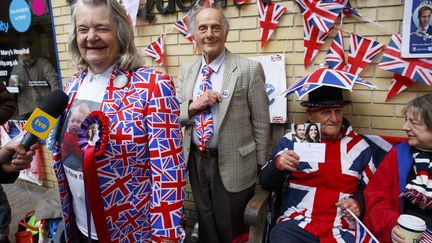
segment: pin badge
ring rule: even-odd
[[[117,76],[114,80],[114,86],[117,88],[122,88],[126,86],[128,82],[128,78],[124,75],[119,75],[121,76]]]
[[[222,97],[225,98],[229,97],[229,91],[227,90],[223,90],[221,93]]]

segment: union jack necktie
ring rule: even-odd
[[[210,108],[200,112],[196,115],[195,122],[195,126],[196,134],[199,140],[199,145],[198,147],[202,152],[205,148],[205,143],[210,139],[214,132],[213,125],[213,117]],[[213,71],[210,66],[207,65],[202,68],[203,78],[202,83],[200,84],[198,92],[198,98],[202,95],[208,90],[212,90],[212,86],[211,82],[210,77]]]

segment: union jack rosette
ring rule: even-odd
[[[84,153],[88,146],[94,146],[95,157],[102,155],[104,153],[109,137],[109,119],[103,112],[99,111],[92,111],[86,118],[82,123],[80,131],[78,133],[78,145]]]

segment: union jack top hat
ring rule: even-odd
[[[343,96],[342,89],[334,87],[328,86],[322,86],[310,92],[309,95],[308,101],[304,101],[300,104],[305,107],[311,108],[315,108],[324,107],[322,108],[331,107],[335,107],[344,106],[352,103],[350,102],[352,101],[344,100]]]

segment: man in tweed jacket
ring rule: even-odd
[[[199,237],[201,242],[231,242],[235,237],[248,230],[243,221],[243,213],[248,200],[253,196],[257,173],[257,165],[265,163],[270,124],[268,99],[265,89],[265,79],[262,66],[258,63],[238,56],[225,49],[225,44],[228,32],[228,23],[221,9],[217,7],[206,6],[198,8],[191,20],[191,29],[203,53],[202,57],[197,60],[182,66],[177,89],[181,104],[180,121],[185,128],[184,139],[184,151],[185,159],[188,163],[189,173],[193,196],[198,209]],[[208,109],[212,111],[214,132],[206,143],[203,152],[198,148],[200,142],[194,126],[197,114]],[[207,64],[213,71],[210,77],[212,88],[201,95],[197,95],[203,78],[201,71]]]

